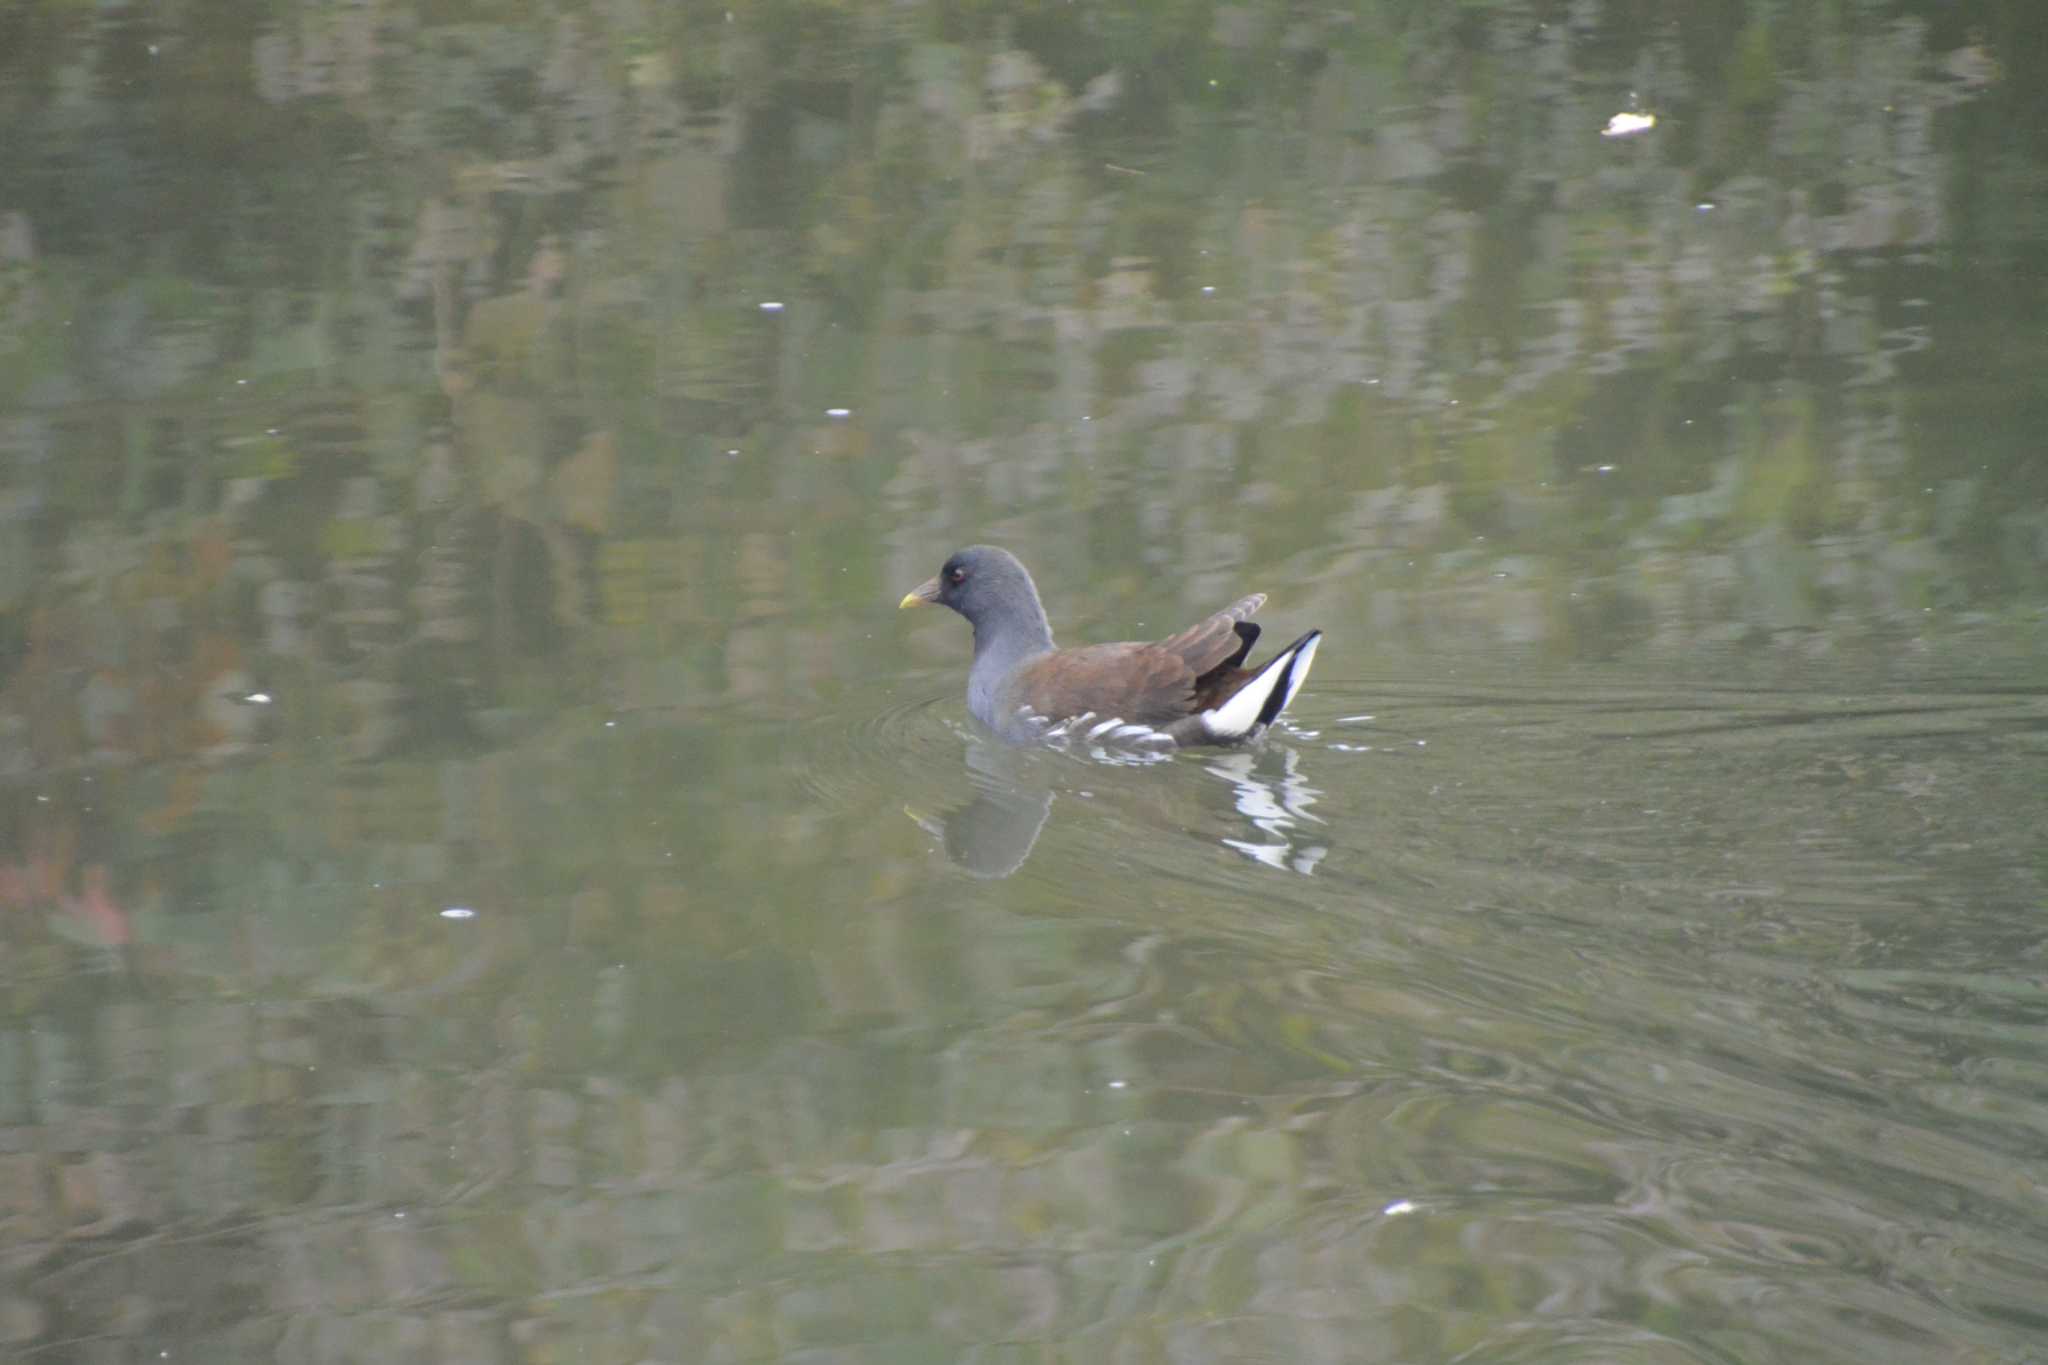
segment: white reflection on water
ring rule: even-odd
[[[1324,823],[1308,811],[1322,792],[1308,783],[1299,770],[1299,750],[1279,747],[1283,772],[1276,778],[1259,774],[1256,754],[1243,750],[1226,753],[1208,765],[1207,771],[1234,784],[1236,807],[1256,828],[1273,837],[1267,844],[1227,838],[1221,842],[1253,859],[1274,868],[1309,875],[1329,851],[1325,844],[1301,842],[1297,825]]]

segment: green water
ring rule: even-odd
[[[2013,4],[790,4],[22,5],[0,18],[0,1092],[0,1356],[29,1361],[928,1362],[2004,1362],[2048,1358],[2048,462],[2042,455],[2048,127],[2040,24]],[[894,605],[959,545],[990,540],[1026,560],[1063,644],[1164,635],[1253,590],[1270,642],[1327,632],[1309,685],[1263,745],[1142,764],[992,745],[965,712],[966,624]]]

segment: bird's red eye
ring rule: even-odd
[[[949,571],[947,577],[952,584],[957,585],[963,582],[968,575],[964,569],[955,567]]]

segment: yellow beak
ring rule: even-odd
[[[905,595],[899,603],[899,609],[932,604],[937,601],[941,590],[940,580],[935,576]]]

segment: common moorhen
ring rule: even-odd
[[[1309,672],[1322,632],[1312,629],[1254,669],[1242,666],[1261,630],[1247,620],[1264,602],[1265,594],[1252,594],[1168,639],[1056,649],[1033,579],[1013,554],[993,546],[970,546],[952,554],[937,575],[902,597],[900,608],[937,603],[964,615],[974,628],[974,657],[967,688],[969,711],[1002,739],[1016,744],[1066,736],[1158,747],[1240,743],[1256,738],[1290,704]]]

